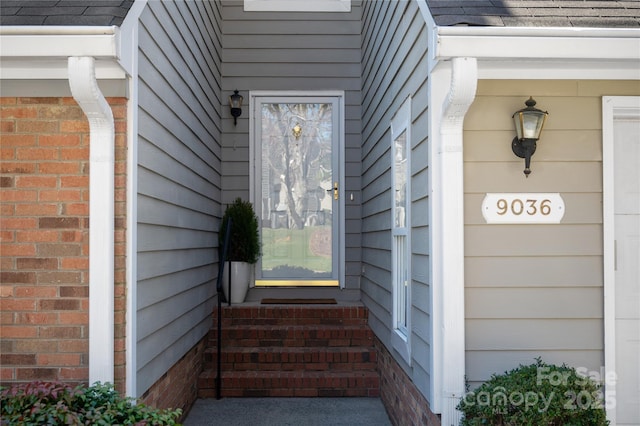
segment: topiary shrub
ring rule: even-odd
[[[97,383],[90,387],[82,385],[75,387],[59,382],[37,382],[17,384],[8,388],[0,388],[1,424],[6,425],[125,425],[178,425],[177,420],[182,414],[182,409],[168,410],[156,409],[137,402],[132,398],[121,397],[111,384]]]
[[[607,425],[602,386],[589,377],[565,365],[560,366],[545,364],[540,358],[536,358],[536,363],[526,366],[521,365],[517,368],[500,375],[494,375],[474,391],[468,392],[461,400],[457,407],[463,414],[462,426],[496,425],[509,426],[570,426],[596,426]]]
[[[232,219],[231,234],[229,244],[229,249],[226,260],[245,262],[252,264],[256,263],[260,255],[260,248],[258,220],[251,203],[240,198],[236,198],[233,203],[227,206],[222,219],[219,235],[219,243],[221,248],[227,231],[226,229],[228,217]]]

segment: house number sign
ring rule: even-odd
[[[560,223],[564,215],[565,209],[564,201],[559,193],[487,193],[482,204],[482,214],[487,223],[492,224],[541,224]]]

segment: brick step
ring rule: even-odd
[[[221,367],[223,371],[363,371],[375,371],[377,366],[377,355],[373,346],[367,347],[289,347],[285,348],[273,347],[258,348],[240,347],[223,348],[221,355]],[[217,352],[215,348],[207,348],[205,352],[205,368],[215,368],[217,357]]]
[[[222,306],[222,324],[224,328],[234,325],[339,325],[347,326],[354,325],[367,325],[368,310],[363,305],[347,305],[343,306],[337,305],[311,306],[289,305],[262,305],[258,306]]]
[[[321,325],[301,326],[287,325],[283,326],[265,325],[257,325],[250,327],[239,325],[233,325],[222,329],[222,344],[226,347],[308,347],[371,346],[373,341],[373,333],[368,327],[356,326],[333,326]],[[216,347],[216,340],[217,330],[210,331],[209,347]]]
[[[242,371],[238,372],[222,372],[221,397],[379,397],[379,376],[377,372],[369,371],[347,372],[286,371],[263,371],[258,372]],[[216,374],[214,370],[205,370],[200,376],[198,398],[209,398],[216,397],[215,380]]]

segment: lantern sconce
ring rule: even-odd
[[[531,96],[525,103],[526,107],[514,113],[512,117],[513,119],[517,135],[512,142],[512,149],[515,155],[525,159],[525,166],[524,173],[527,178],[531,172],[530,167],[531,158],[536,151],[537,143],[548,114],[548,112],[535,108],[536,102]]]
[[[231,113],[234,119],[234,125],[237,125],[237,117],[241,116],[242,111],[241,107],[242,105],[243,97],[240,95],[238,90],[234,90],[234,94],[229,96],[229,101]]]

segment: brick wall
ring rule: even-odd
[[[0,101],[1,145],[0,195],[2,200],[0,216],[2,249],[0,255],[0,292],[1,314],[0,381],[4,383],[37,380],[62,380],[70,382],[87,382],[88,378],[89,206],[89,133],[88,122],[76,102],[70,98],[7,98]],[[126,98],[109,99],[116,121],[116,257],[115,276],[116,384],[122,390],[124,381],[125,293],[126,125]]]
[[[391,355],[387,349],[376,337],[374,341],[378,354],[378,367],[380,374],[380,394],[390,419],[394,425],[414,425],[441,426],[440,417],[431,412],[428,402],[415,386],[409,377]]]
[[[148,390],[144,394],[141,399],[144,404],[159,408],[169,408],[173,409],[180,408],[183,410],[183,420],[186,416],[198,397],[198,376],[202,372],[204,363],[204,353],[208,337],[205,337],[199,342],[175,364]]]

